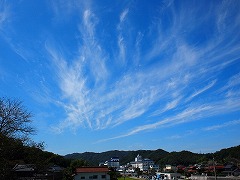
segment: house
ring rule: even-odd
[[[198,170],[198,167],[195,165],[191,165],[189,166],[184,170],[187,172],[191,174],[196,174]]]
[[[36,166],[33,164],[16,164],[12,170],[14,175],[17,177],[27,178],[28,177],[33,177],[36,172]]]
[[[56,173],[61,172],[65,169],[57,165],[52,165],[54,166],[50,166],[48,169],[49,172],[53,172]]]
[[[16,164],[12,170],[13,177],[17,179],[54,179],[62,179],[63,177],[63,172],[64,168],[59,167],[61,166],[54,165],[47,168],[49,169],[40,169],[42,170],[37,169],[36,165],[32,164]]]
[[[76,168],[75,174],[74,176],[74,180],[110,180],[110,175],[108,174],[109,170],[108,167],[78,167],[80,168]]]
[[[240,169],[235,165],[231,164],[227,164],[224,168],[223,174],[227,175],[228,176],[239,176],[240,174]]]
[[[179,165],[175,168],[177,168],[177,172],[185,172],[183,171],[187,168],[183,165]]]
[[[45,173],[45,176],[49,178],[49,180],[51,176],[52,178],[53,179],[63,179],[63,174],[64,168],[61,167],[57,165],[55,165],[48,167],[48,168]]]
[[[177,167],[175,166],[169,165],[165,165],[165,166],[164,170],[163,168],[164,172],[176,172],[177,171]]]

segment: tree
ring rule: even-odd
[[[89,163],[87,161],[80,159],[75,159],[77,160],[73,160],[70,165],[71,168],[73,172],[77,169],[75,168],[86,166],[88,166]]]
[[[0,98],[0,179],[11,179],[11,170],[14,165],[20,160],[20,161],[24,159],[23,155],[25,150],[24,144],[34,144],[29,140],[29,135],[35,132],[34,128],[32,128],[31,123],[32,122],[31,117],[32,117],[31,113],[26,110],[21,101],[13,99],[5,98]]]
[[[28,139],[28,136],[35,133],[35,129],[31,126],[32,120],[31,121],[32,115],[32,114],[26,110],[21,101],[14,99],[4,98],[0,98],[0,133],[5,136],[8,137],[16,138],[24,140]]]
[[[90,165],[89,164],[87,161],[80,159],[75,159],[77,160],[72,160],[69,167],[65,169],[64,174],[64,180],[73,180],[73,176],[72,176],[75,172],[76,168],[86,166]]]
[[[142,173],[139,167],[135,168],[135,170],[136,174],[137,172],[137,177],[139,177]]]

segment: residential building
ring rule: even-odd
[[[32,164],[16,164],[12,170],[13,179],[63,179],[63,172],[64,168],[60,167],[61,166],[54,165],[44,169],[38,170],[40,169],[37,169],[36,165]]]
[[[81,168],[76,168],[75,177],[74,175],[74,180],[110,180],[110,175],[108,174],[109,170],[108,167],[79,167]]]
[[[231,164],[227,164],[224,168],[224,172],[223,170],[222,173],[227,175],[230,176],[240,176],[240,168],[239,168],[235,165]]]
[[[176,172],[177,171],[177,167],[175,166],[169,165],[165,165],[164,172]]]
[[[33,177],[36,172],[36,166],[33,164],[16,164],[12,170],[15,176],[18,177],[23,177],[21,178],[28,177]]]

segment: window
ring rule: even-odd
[[[103,175],[101,176],[103,180],[104,179],[106,178],[106,175]]]
[[[93,175],[93,179],[98,179],[98,176],[97,175]]]
[[[81,179],[85,179],[85,176],[81,176]]]

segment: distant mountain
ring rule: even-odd
[[[240,161],[240,144],[239,146],[223,149],[214,153],[210,153],[204,154],[193,153],[189,151],[173,152],[168,152],[164,150],[160,149],[154,150],[148,150],[126,151],[117,151],[119,150],[108,151],[100,153],[89,152],[79,153],[75,153],[66,155],[65,158],[70,159],[81,159],[86,161],[90,163],[90,165],[98,165],[100,161],[101,162],[105,162],[105,161],[110,159],[113,157],[119,157],[120,159],[120,164],[126,164],[129,162],[134,161],[134,159],[138,154],[142,156],[144,158],[148,158],[152,160],[157,164],[162,165],[168,164],[175,165],[180,165],[178,164],[186,165],[198,163],[206,163],[214,158],[217,162],[222,163],[228,162],[239,163]]]
[[[223,149],[214,153],[214,157],[219,160],[222,161],[226,161],[236,163],[238,163],[239,165],[240,161],[240,144],[239,146],[231,147],[232,148]]]
[[[125,164],[129,162],[134,161],[134,159],[139,153],[142,157],[147,158],[159,160],[164,157],[168,154],[168,152],[161,149],[157,149],[159,150],[147,150],[129,151],[117,151],[119,150],[108,151],[100,153],[89,152],[79,153],[75,153],[66,155],[65,158],[70,159],[82,159],[87,161],[91,164],[94,165],[98,165],[100,161],[101,162],[106,162],[104,161],[109,160],[113,157],[119,157],[120,159],[120,164]]]

